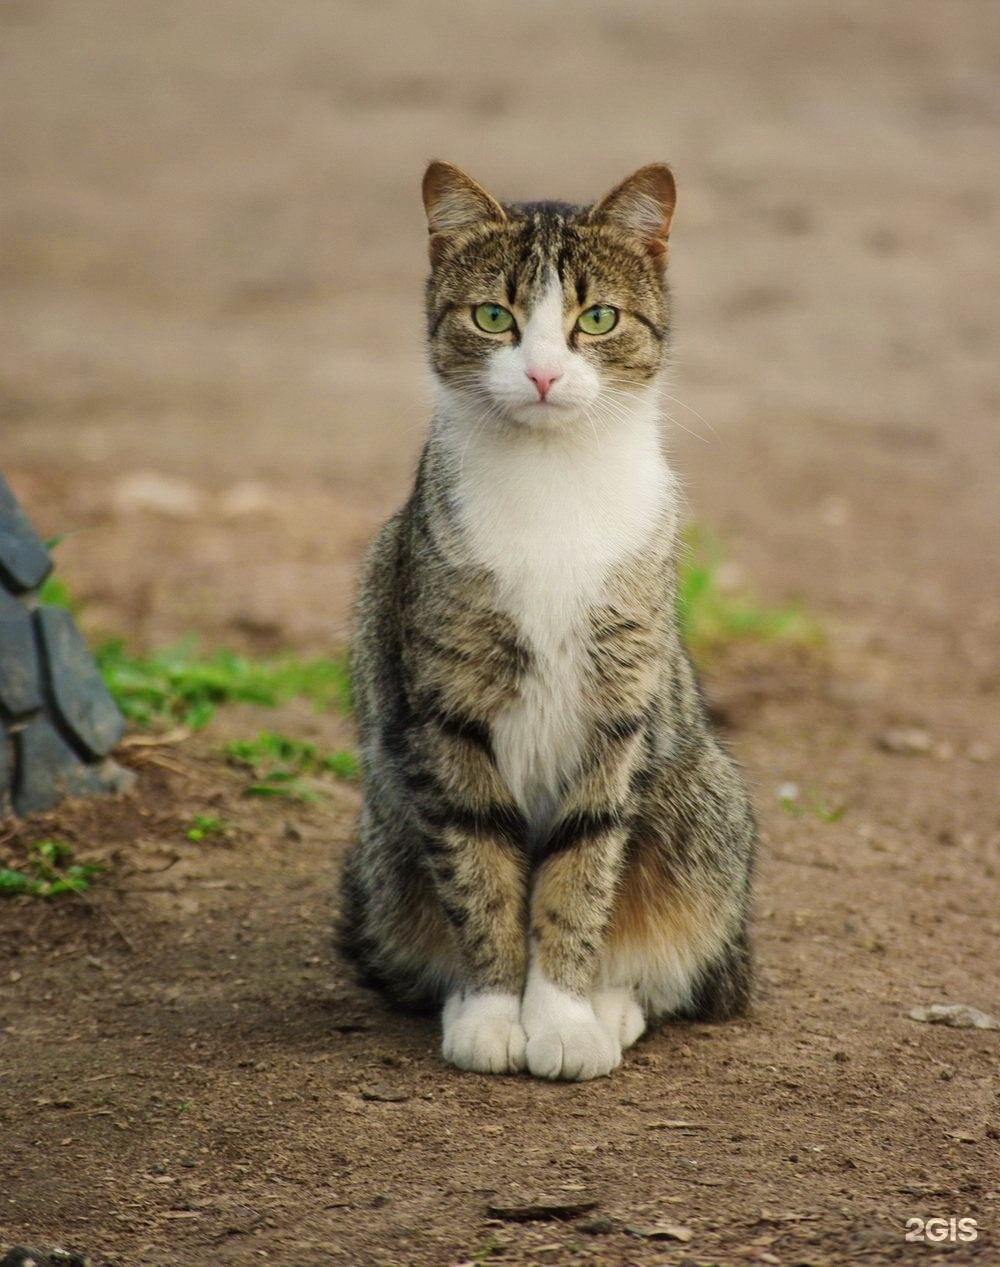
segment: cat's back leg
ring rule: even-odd
[[[743,1013],[750,1001],[752,970],[748,929],[749,889],[756,833],[744,786],[733,764],[709,736],[700,747],[678,766],[665,765],[648,782],[632,835],[609,929],[597,992],[618,991],[622,1025],[628,1024],[631,1000],[638,1004],[647,1024],[669,1016],[721,1021]]]
[[[454,942],[419,859],[398,823],[390,823],[366,806],[359,821],[358,839],[344,863],[338,936],[341,951],[355,964],[361,982],[382,992],[395,1003],[412,1010],[427,1011],[439,1006],[452,984],[456,973]]]
[[[399,656],[399,606],[406,570],[404,513],[399,513],[384,525],[365,559],[359,583],[356,632],[352,650],[352,690],[359,729],[363,798],[356,836],[343,867],[338,938],[341,951],[356,965],[360,979],[403,1006],[425,1011],[439,1004],[453,976],[454,945],[418,847],[419,826],[414,822],[392,752],[400,709]]]

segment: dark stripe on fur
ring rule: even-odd
[[[632,316],[647,328],[658,342],[663,342],[666,334],[653,322],[643,314],[638,312],[633,311],[628,314]]]
[[[559,822],[545,841],[540,856],[544,859],[589,840],[598,838],[620,827],[622,823],[622,813],[616,809],[597,813],[577,812]]]
[[[492,741],[488,725],[477,719],[453,710],[449,710],[438,703],[427,706],[422,712],[423,719],[436,725],[443,732],[453,738],[460,739],[477,747],[493,760]]]
[[[439,832],[449,829],[454,829],[469,835],[502,841],[520,848],[527,838],[527,824],[517,808],[495,804],[490,806],[483,812],[460,806],[441,798],[431,805],[421,810],[421,815],[430,827]]]
[[[647,723],[647,717],[643,715],[606,718],[598,724],[599,733],[609,739],[624,741],[639,733]]]
[[[459,305],[450,302],[443,305],[435,312],[431,318],[429,328],[429,334],[432,339],[436,334],[446,316],[454,310]]]

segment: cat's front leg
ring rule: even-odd
[[[597,976],[625,853],[632,812],[631,780],[641,753],[642,736],[638,728],[608,726],[563,803],[560,816],[549,835],[534,876],[530,902],[530,962],[521,1015],[527,1038],[526,1056],[529,1072],[540,1077],[582,1080],[607,1075],[620,1063],[622,1050],[639,1036],[642,1018],[625,1001],[597,993]]]
[[[463,979],[449,994],[442,1015],[442,1055],[458,1068],[483,1073],[519,1072],[525,1068],[526,1039],[519,1015],[526,968],[524,914],[526,879],[523,853],[510,841],[479,836],[455,827],[444,832],[433,860],[443,905],[459,947]]]
[[[428,859],[444,914],[449,921],[458,953],[458,976],[442,1012],[442,1054],[448,1062],[462,1069],[484,1073],[516,1072],[524,1069],[526,1040],[520,1017],[520,1003],[526,974],[525,921],[526,889],[526,859],[515,832],[508,827],[514,817],[506,806],[491,814],[458,809],[453,801],[436,806],[437,832],[428,842]]]
[[[595,1006],[594,981],[624,851],[626,831],[616,815],[572,814],[556,830],[549,851],[537,870],[531,898],[531,956],[521,1015],[527,1037],[526,1058],[529,1071],[538,1077],[583,1080],[606,1075],[620,1063],[623,1044],[621,1025],[605,1023]]]

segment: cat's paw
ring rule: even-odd
[[[569,994],[540,976],[533,976],[528,985],[522,1005],[521,1016],[527,1038],[526,1058],[529,1072],[536,1076],[550,1079],[587,1080],[609,1074],[621,1062],[621,1045],[616,1035],[599,1020],[588,1000]]]
[[[623,1051],[632,1046],[645,1031],[646,1023],[643,1010],[627,987],[610,987],[595,991],[591,997],[592,1006],[598,1019],[617,1039]]]
[[[606,1076],[621,1062],[621,1047],[606,1028],[595,1017],[588,1019],[541,1026],[528,1034],[527,1049],[527,1067],[534,1076],[543,1078],[581,1081]]]
[[[519,1019],[520,1001],[516,995],[497,992],[482,992],[463,996],[457,993],[450,996],[444,1007],[442,1053],[445,1060],[461,1069],[483,1073],[510,1073],[525,1069],[526,1036]]]

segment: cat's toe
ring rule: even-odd
[[[450,1001],[445,1007],[442,1052],[445,1060],[461,1069],[483,1073],[502,1073],[517,1072],[525,1069],[526,1037],[518,1018],[518,1001],[515,995],[470,995],[465,999]]]
[[[645,1016],[641,1007],[627,988],[608,988],[596,992],[592,997],[592,1003],[595,1013],[600,1021],[618,1040],[623,1051],[633,1045],[643,1033],[646,1027]]]
[[[546,1026],[528,1035],[526,1054],[528,1070],[535,1076],[550,1079],[585,1080],[608,1075],[621,1061],[621,1047],[612,1034],[595,1018],[591,1021],[575,1021],[559,1025]]]
[[[646,1027],[646,1020],[642,1007],[634,1000],[630,1000],[627,1006],[623,1009],[620,1021],[619,1036],[623,1050],[633,1045],[644,1034]]]

